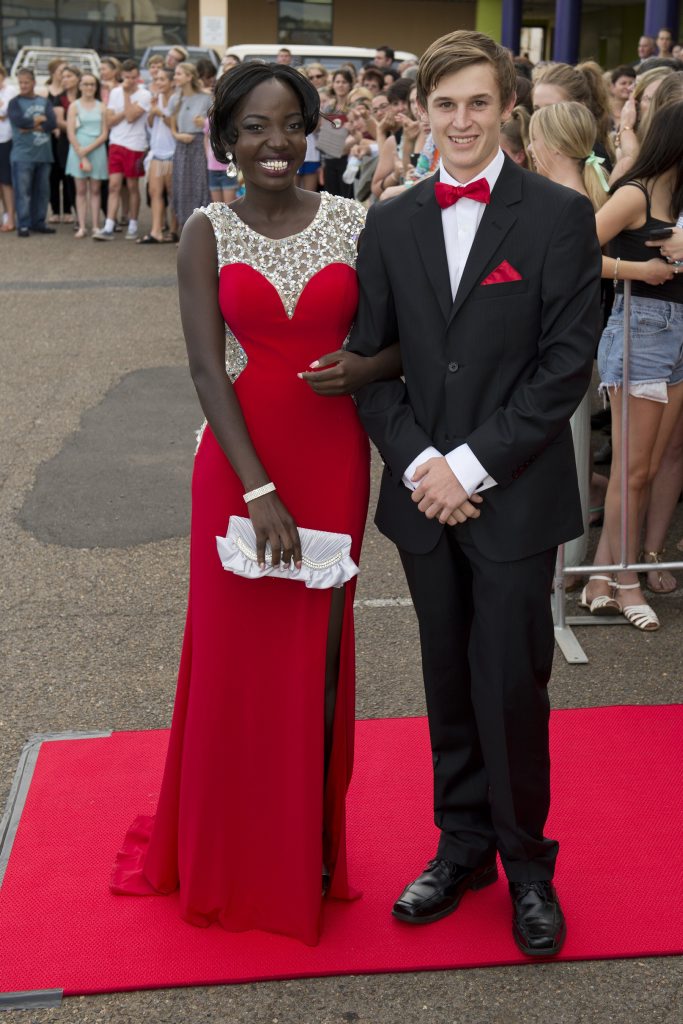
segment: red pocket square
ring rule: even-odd
[[[504,260],[499,266],[492,271],[481,283],[482,286],[517,281],[522,280],[522,276],[508,261]]]

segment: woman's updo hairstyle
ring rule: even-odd
[[[574,66],[564,63],[550,64],[541,69],[534,77],[534,85],[542,83],[554,86],[564,92],[566,100],[580,103],[587,107],[594,117],[597,128],[597,141],[603,146],[611,161],[615,160],[614,148],[609,134],[610,130],[609,96],[598,65],[591,61]]]
[[[507,140],[514,154],[524,153],[524,159],[522,164],[525,168],[529,166],[528,155],[530,114],[524,106],[518,105],[513,108],[508,119],[501,124],[500,132]]]
[[[316,130],[320,116],[320,98],[317,90],[308,79],[295,68],[288,65],[250,61],[229,69],[218,79],[213,104],[209,113],[211,147],[217,160],[225,162],[226,152],[232,149],[238,137],[238,132],[235,119],[241,105],[254,88],[268,81],[275,80],[290,87],[298,98],[304,122],[304,131],[307,136]]]

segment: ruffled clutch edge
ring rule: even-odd
[[[216,537],[218,553],[224,569],[248,579],[258,579],[270,575],[277,578],[304,582],[307,587],[314,589],[324,589],[341,586],[359,573],[358,567],[350,555],[351,539],[350,535],[298,528],[302,544],[302,566],[300,570],[290,569],[283,571],[269,564],[269,554],[266,550],[266,570],[260,569],[256,560],[256,547],[255,536],[251,520],[245,517],[231,516],[226,537]]]

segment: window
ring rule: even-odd
[[[129,22],[132,18],[132,0],[58,0],[58,16],[63,19],[73,19],[83,21],[90,21]]]
[[[20,48],[24,46],[57,46],[57,28],[55,20],[45,20],[34,18],[19,19],[11,18],[4,18],[2,24],[3,48],[4,57],[7,64],[11,64]]]
[[[135,53],[141,55],[148,47],[160,45],[171,46],[177,43],[183,45],[187,43],[187,33],[184,19],[172,25],[168,24],[154,25],[137,24],[133,26],[133,40]]]
[[[139,22],[185,22],[187,4],[187,0],[134,0],[135,14],[135,20]]]
[[[109,54],[123,58],[134,55],[140,56],[147,46],[185,44],[187,40],[187,0],[0,0],[0,29],[2,36],[2,54],[5,63],[10,65],[19,49],[25,45],[93,48],[102,54]],[[329,3],[306,2],[290,4],[293,8],[332,8]]]
[[[278,38],[280,43],[302,43],[328,45],[332,45],[332,3],[325,0],[303,0],[299,3],[292,0],[280,0],[278,14]]]
[[[1,6],[3,13],[6,17],[15,16],[23,19],[42,18],[55,15],[55,0],[28,0],[28,2],[10,2],[10,0],[4,0]]]

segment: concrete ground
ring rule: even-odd
[[[73,240],[71,228],[61,225],[56,236],[0,239],[1,364],[0,517],[2,676],[0,690],[0,805],[4,804],[23,743],[33,733],[167,727],[170,717],[186,600],[190,476],[195,431],[202,419],[187,372],[175,290],[175,246],[140,247],[118,236],[109,244]],[[19,1022],[238,1022],[244,1024],[302,1024],[460,1022],[471,1024],[608,1024],[679,1024],[683,1016],[683,973],[679,957],[337,978],[206,988],[149,991],[64,1000],[60,1010],[8,1011],[6,1019]],[[578,629],[577,633],[591,660],[587,666],[568,666],[557,652],[551,690],[554,707],[681,702],[682,592],[653,600],[664,628],[649,636],[627,626]],[[369,525],[358,594],[358,717],[423,714],[416,626],[394,549]],[[667,866],[652,865],[661,874],[662,928],[667,922]],[[683,537],[683,515],[679,506],[670,541]],[[638,892],[623,894],[638,914]],[[590,872],[590,843],[586,842],[586,870]]]

